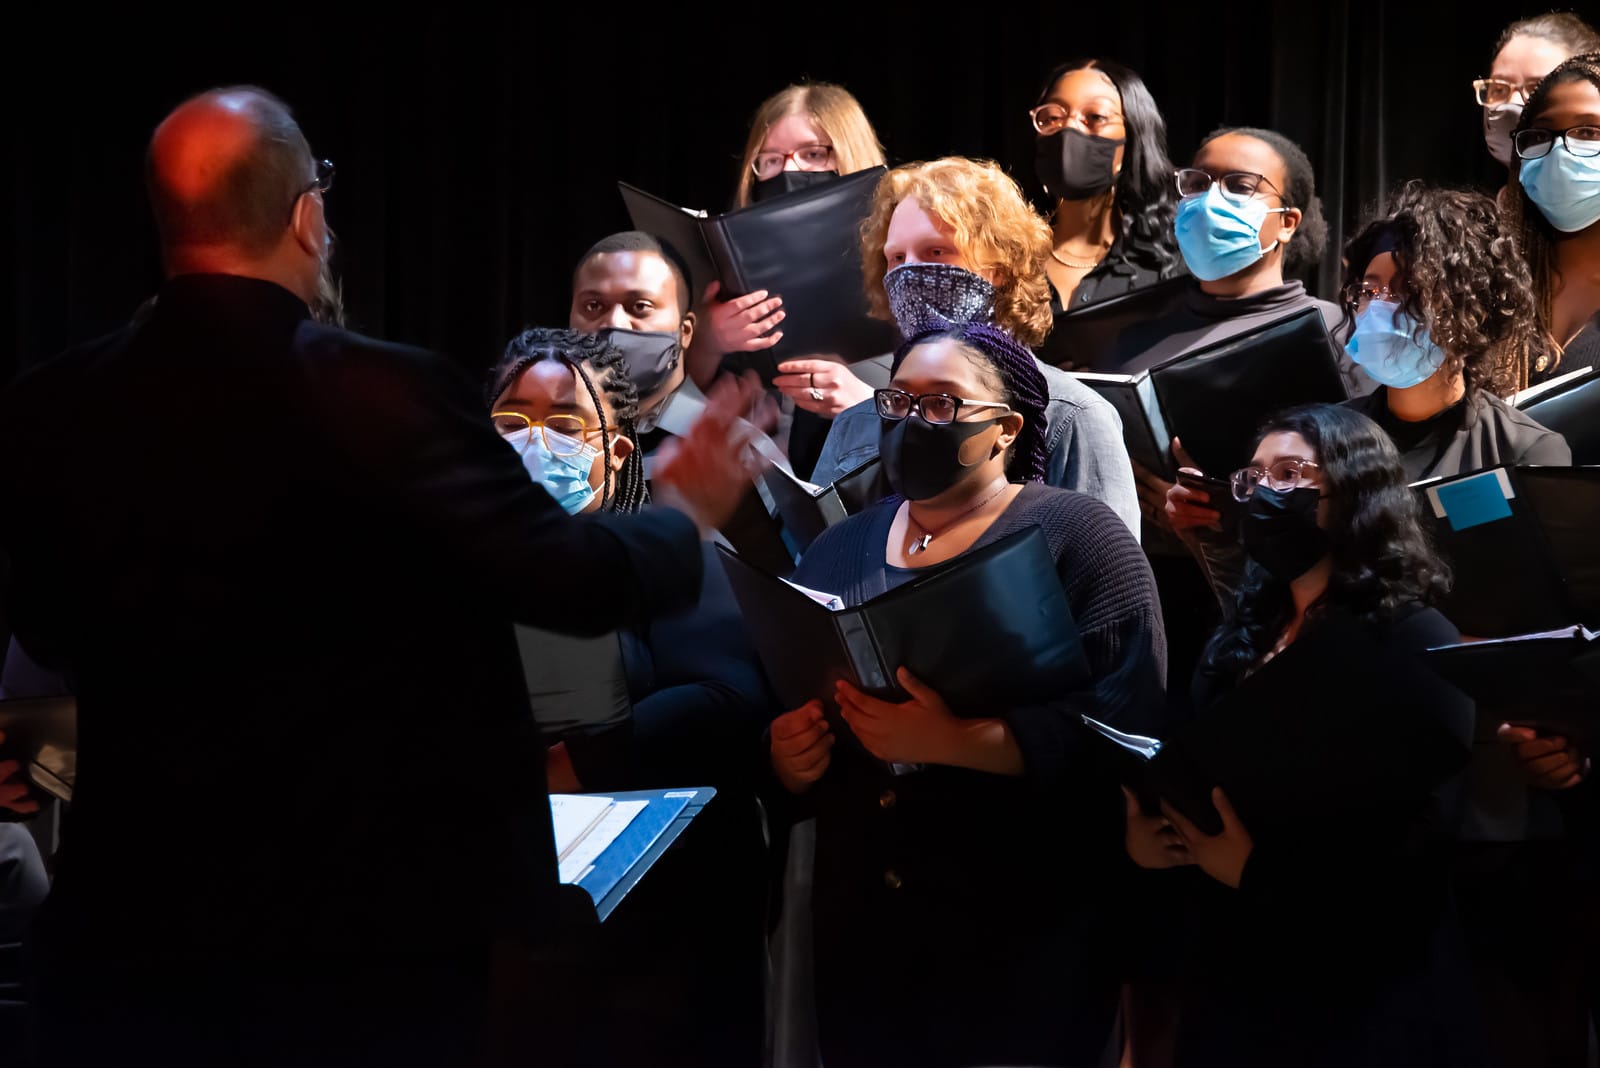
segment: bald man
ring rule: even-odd
[[[329,167],[317,163],[286,105],[263,90],[246,87],[209,91],[182,104],[157,128],[148,150],[148,183],[168,275],[150,311],[130,327],[62,354],[22,380],[0,405],[0,547],[10,560],[7,612],[24,649],[71,680],[80,704],[79,780],[53,888],[36,924],[39,1002],[47,1063],[471,1065],[491,942],[548,931],[559,898],[541,745],[530,717],[511,622],[591,635],[694,602],[700,585],[700,533],[725,519],[748,480],[730,443],[735,412],[716,397],[676,458],[656,470],[658,507],[637,516],[567,517],[490,426],[478,390],[445,359],[314,322],[309,311],[327,277]]]

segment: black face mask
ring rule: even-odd
[[[752,202],[759,202],[794,192],[805,190],[839,177],[838,171],[812,171],[786,170],[773,177],[756,181],[752,189]]]
[[[909,415],[902,420],[880,420],[879,451],[885,475],[891,487],[907,500],[920,501],[935,497],[949,489],[977,464],[965,465],[960,458],[960,451],[964,443],[994,425],[994,419],[971,422],[958,421],[947,424],[929,424],[917,416]]]
[[[1116,151],[1125,142],[1084,134],[1068,126],[1056,133],[1036,139],[1036,175],[1050,196],[1062,200],[1084,200],[1100,195],[1111,188],[1116,178],[1114,164]]]
[[[655,394],[671,377],[680,361],[679,333],[645,332],[616,328],[605,328],[596,333],[623,353],[629,379],[633,382],[642,400]]]
[[[1317,510],[1321,491],[1315,487],[1299,487],[1283,493],[1259,483],[1251,495],[1240,519],[1240,540],[1247,554],[1277,579],[1288,583],[1309,571],[1327,554],[1331,546],[1326,531],[1317,525]]]

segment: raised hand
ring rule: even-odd
[[[720,281],[712,281],[705,290],[702,300],[707,310],[708,329],[716,350],[722,353],[759,351],[772,347],[783,337],[782,332],[773,330],[787,315],[781,308],[782,299],[762,289],[730,300],[720,301],[715,299],[721,288]]]

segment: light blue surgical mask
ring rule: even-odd
[[[501,436],[519,452],[524,466],[532,479],[543,486],[568,514],[580,513],[594,498],[597,490],[588,482],[594,461],[600,454],[599,450],[574,438],[548,430],[524,429]],[[547,446],[544,434],[550,438],[567,455],[557,455]]]
[[[1430,338],[1425,328],[1417,328],[1397,303],[1373,299],[1356,317],[1354,332],[1345,347],[1349,355],[1376,382],[1393,389],[1404,389],[1418,385],[1434,375],[1445,360],[1445,353]]]
[[[1545,156],[1521,161],[1519,181],[1530,199],[1549,223],[1558,231],[1572,233],[1584,230],[1600,220],[1600,156],[1588,157],[1572,155],[1562,138]]]
[[[1223,194],[1220,183],[1214,183],[1205,193],[1181,199],[1175,214],[1175,233],[1184,261],[1192,275],[1204,281],[1214,281],[1237,273],[1253,265],[1279,243],[1263,248],[1260,244],[1260,231],[1267,214],[1289,210],[1285,208],[1268,208],[1264,200],[1254,196],[1238,203]]]

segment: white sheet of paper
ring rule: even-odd
[[[820,591],[800,585],[789,580],[780,578],[782,582],[805,595],[819,604],[833,611],[843,611],[844,603],[837,595]]]
[[[551,794],[550,801],[557,857],[564,858],[585,835],[591,831],[613,805],[613,799],[609,797],[585,795]]]
[[[574,883],[585,875],[596,860],[616,839],[648,804],[645,800],[614,802],[589,832],[580,838],[573,849],[561,858],[559,866],[559,880],[564,883]]]

